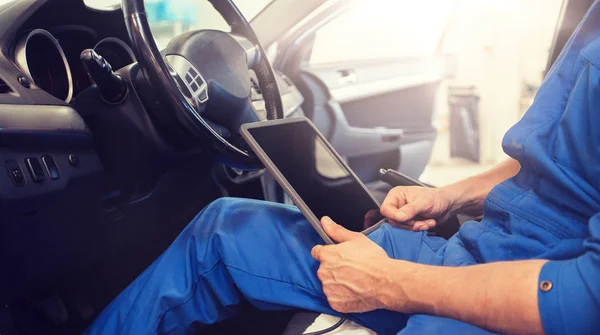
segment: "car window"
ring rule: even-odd
[[[159,48],[165,47],[172,38],[184,32],[196,29],[215,29],[229,31],[229,27],[221,16],[212,6],[209,1],[195,0],[145,0],[145,5],[151,29]],[[253,18],[273,0],[234,0],[235,4],[249,21]],[[84,0],[89,7],[109,9],[120,3],[120,0]]]
[[[309,65],[337,62],[412,57],[428,55],[435,51],[453,9],[454,1],[450,0],[364,0],[357,2],[347,10],[317,30]]]

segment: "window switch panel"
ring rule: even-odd
[[[60,178],[60,174],[57,166],[53,158],[49,155],[44,155],[46,156],[42,156],[42,161],[51,180],[56,180]]]
[[[45,180],[44,172],[40,163],[38,159],[33,157],[30,157],[25,159],[25,164],[27,167],[32,180],[36,183],[40,183]]]
[[[25,183],[25,178],[21,169],[19,165],[16,161],[12,160],[6,162],[6,168],[12,182],[15,186],[20,187],[25,186],[26,182]]]

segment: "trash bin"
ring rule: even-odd
[[[478,114],[478,107],[479,97],[474,86],[460,87],[462,86],[449,86],[449,98],[450,120],[449,124],[450,132],[450,156],[464,158],[479,163],[480,161],[479,121]]]

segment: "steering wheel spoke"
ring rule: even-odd
[[[260,47],[252,42],[247,38],[238,34],[230,33],[230,35],[233,39],[237,41],[244,50],[246,54],[247,62],[249,68],[252,69],[258,65],[261,59],[261,54]]]
[[[183,56],[175,54],[169,54],[164,57],[170,70],[169,72],[175,81],[179,89],[190,105],[200,112],[203,110],[208,99],[208,84],[197,68]]]

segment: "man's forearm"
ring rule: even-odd
[[[387,273],[389,284],[381,295],[383,303],[387,308],[403,312],[431,314],[455,319],[493,331],[502,333],[543,334],[538,307],[537,296],[538,277],[545,260],[537,260],[493,263],[463,267],[441,267],[424,265],[395,260],[392,260]]]
[[[447,193],[452,200],[452,213],[461,213],[476,216],[481,214],[484,200],[492,189],[496,185],[516,175],[520,168],[519,162],[511,158],[488,171],[479,175],[471,177],[459,182],[442,188],[441,191]]]

